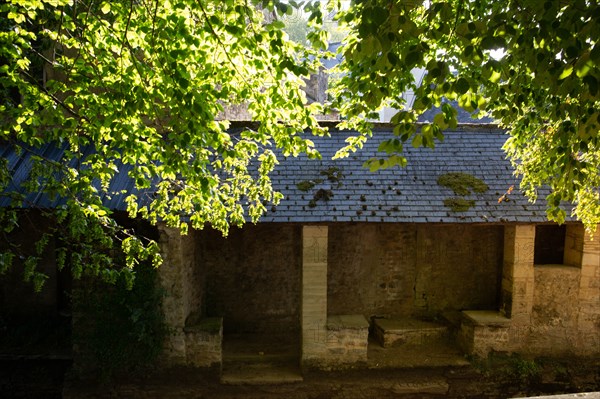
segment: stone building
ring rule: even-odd
[[[506,138],[505,132],[490,125],[464,125],[445,133],[445,140],[434,148],[404,148],[408,166],[371,172],[362,165],[375,156],[381,140],[393,138],[390,125],[379,125],[363,149],[343,159],[331,159],[352,132],[333,131],[330,138],[312,137],[323,159],[282,158],[272,177],[274,188],[285,196],[279,205],[271,208],[258,224],[232,230],[226,239],[209,228],[184,235],[159,223],[158,231],[165,260],[158,273],[165,292],[163,311],[172,332],[168,337],[162,359],[167,364],[220,368],[227,357],[243,360],[249,348],[265,358],[270,355],[261,345],[279,349],[300,367],[331,369],[368,365],[375,346],[381,350],[429,345],[440,340],[464,353],[485,357],[492,352],[514,352],[533,355],[566,356],[595,356],[600,355],[600,228],[592,241],[578,221],[570,220],[560,226],[546,221],[544,202],[530,203],[517,188],[519,183],[501,148]],[[115,211],[125,205],[115,201]]]
[[[368,363],[369,345],[384,347],[418,344],[443,336],[465,353],[485,357],[492,351],[554,356],[600,354],[600,228],[592,241],[581,224],[571,220],[561,226],[547,222],[543,200],[532,205],[518,189],[518,181],[501,148],[507,135],[490,125],[467,125],[445,133],[445,140],[434,149],[405,148],[409,166],[369,172],[362,163],[376,155],[379,142],[391,137],[389,125],[379,128],[362,150],[338,161],[330,159],[351,132],[333,132],[331,138],[312,138],[323,156],[322,161],[310,161],[302,157],[282,160],[273,177],[274,186],[285,198],[256,224],[232,231],[227,239],[209,229],[185,235],[160,226],[165,263],[159,272],[168,294],[163,307],[174,332],[166,346],[166,362],[218,367],[228,343],[261,340],[294,346],[301,365],[329,369]]]

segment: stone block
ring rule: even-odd
[[[186,354],[186,349],[185,334],[179,328],[179,332],[174,332],[168,335],[165,340],[161,357],[161,362],[169,366],[176,365],[182,365],[186,363],[185,352]]]
[[[321,355],[317,365],[319,368],[332,369],[352,367],[356,365],[362,364],[367,361],[367,349],[368,343],[369,325],[366,319],[361,315],[338,315],[328,317],[327,321],[326,342],[326,352]]]
[[[490,351],[507,351],[510,345],[509,336],[509,331],[511,324],[511,320],[503,316],[500,312],[494,311],[463,311],[463,319],[459,333],[458,342],[466,353],[486,358]]]
[[[327,263],[327,226],[304,226],[303,231],[303,261],[305,264],[310,263]]]
[[[197,321],[195,320],[184,328],[186,352],[186,364],[197,367],[210,367],[219,366],[222,362],[223,319],[219,317],[201,319]]]
[[[375,319],[373,322],[373,329],[375,337],[383,348],[402,345],[421,345],[443,339],[448,336],[448,330],[447,326],[436,323],[428,322],[410,318],[391,318],[389,319]]]
[[[425,395],[438,395],[445,396],[449,390],[449,384],[445,379],[441,378],[431,379],[426,381],[416,382],[403,382],[395,383],[391,388],[392,392],[398,395],[410,395],[413,397],[417,397]]]
[[[596,251],[583,252],[581,263],[583,269],[588,269],[591,273],[595,274],[597,268],[600,263],[600,252]]]

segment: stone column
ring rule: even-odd
[[[327,338],[327,265],[328,231],[327,226],[304,226],[302,242],[303,247],[302,270],[302,305],[301,312],[302,334],[302,364],[310,367],[318,364],[321,359],[325,357],[327,352],[326,342]]]
[[[184,328],[186,320],[190,313],[196,310],[193,305],[195,299],[192,294],[190,285],[194,280],[190,278],[193,273],[195,250],[195,244],[192,232],[185,236],[181,235],[178,229],[168,228],[162,223],[158,225],[160,236],[160,245],[164,262],[158,269],[160,283],[165,292],[163,299],[163,310],[166,323],[171,330],[165,343],[164,360],[167,364],[186,364],[186,348]]]
[[[580,228],[582,245],[581,262],[581,269],[579,291],[579,301],[578,328],[580,335],[582,351],[587,354],[596,353],[600,353],[600,333],[598,325],[600,318],[600,226],[599,224],[592,238],[589,234],[583,232],[583,228]]]
[[[566,231],[563,264],[569,266],[581,268],[583,249],[583,244],[585,237],[585,230],[582,224],[568,224],[566,227]]]
[[[504,256],[502,286],[502,312],[507,317],[512,319],[513,324],[519,325],[528,325],[530,322],[533,304],[534,290],[534,261],[535,225],[512,225],[510,226],[505,226],[504,243]]]

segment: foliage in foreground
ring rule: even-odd
[[[88,281],[75,292],[74,325],[74,343],[80,350],[79,358],[86,360],[86,367],[93,365],[99,369],[103,378],[109,378],[119,373],[142,370],[153,365],[155,360],[162,350],[164,339],[168,331],[161,308],[162,293],[157,284],[157,274],[155,269],[148,265],[137,265],[136,270],[136,284],[130,289],[122,278],[112,285],[99,281]]]
[[[0,159],[0,190],[13,206],[0,211],[5,234],[19,226],[15,208],[29,205],[27,193],[44,192],[50,199],[61,198],[53,214],[58,226],[37,244],[39,254],[53,237],[61,237],[56,248],[59,265],[72,264],[75,275],[92,274],[112,282],[129,273],[138,261],[149,258],[160,264],[157,244],[119,226],[102,200],[124,195],[130,217],[142,217],[154,224],[159,220],[184,231],[211,225],[226,234],[230,226],[258,220],[268,202],[277,203],[281,196],[272,189],[269,175],[278,162],[272,147],[280,148],[285,155],[319,157],[310,140],[299,135],[305,128],[324,135],[314,116],[324,111],[319,104],[307,104],[302,88],[308,75],[319,68],[320,50],[326,47],[327,32],[316,29],[307,34],[311,49],[288,40],[278,19],[292,12],[294,2],[243,0],[104,1],[98,0],[10,0],[0,5],[0,141],[31,157],[34,169],[22,188],[14,188],[8,159]],[[349,34],[340,50],[344,57],[330,98],[344,120],[340,125],[360,131],[337,155],[343,156],[360,147],[371,134],[369,118],[383,105],[401,109],[392,120],[396,137],[379,146],[388,156],[369,162],[371,169],[406,164],[402,151],[404,145],[433,147],[445,129],[456,126],[456,110],[442,99],[454,100],[467,111],[492,113],[508,130],[507,152],[522,178],[522,188],[533,200],[543,184],[552,190],[547,198],[549,218],[562,223],[565,217],[564,204],[575,203],[574,213],[590,229],[600,222],[600,66],[600,7],[595,0],[556,1],[375,0],[346,2],[329,0],[327,9]],[[39,288],[45,277],[35,269],[39,255],[20,253],[17,244],[0,254],[0,272],[10,268],[15,257],[24,258],[25,278]],[[222,116],[227,107],[245,105],[257,127],[233,133]],[[109,182],[118,175],[127,173],[137,192],[109,192]],[[312,29],[323,24],[323,7],[308,1],[304,9]],[[435,105],[442,111],[418,131],[414,123],[420,114]],[[126,253],[125,268],[117,268],[110,254],[119,247]],[[416,98],[412,109],[403,110],[402,93],[413,89]],[[42,148],[60,148],[60,159],[44,158]],[[411,73],[416,67],[428,72],[420,85]]]
[[[377,117],[373,112],[385,104],[401,110],[392,119],[396,137],[381,144],[380,149],[388,154],[388,158],[371,160],[369,164],[373,169],[407,163],[401,152],[404,145],[434,147],[436,140],[443,140],[443,130],[457,126],[456,110],[443,100],[454,100],[465,110],[476,113],[489,113],[507,129],[509,137],[504,147],[522,181],[521,188],[534,201],[541,186],[547,185],[551,191],[547,198],[549,219],[562,223],[571,204],[576,204],[573,212],[592,232],[600,221],[600,39],[600,6],[596,0],[541,1],[446,0],[442,1],[372,0],[353,3],[349,9],[337,14],[337,19],[350,32],[343,49],[344,60],[340,68],[343,75],[333,91],[334,104],[348,121],[341,125],[358,128],[361,134],[350,141],[348,146],[338,153],[343,156],[359,147],[371,135],[370,126],[365,117]],[[442,109],[432,122],[417,130],[415,122],[420,114],[434,106]],[[414,89],[415,99],[412,109],[402,111],[404,103],[401,94]],[[427,72],[421,84],[415,81],[414,68]]]
[[[13,0],[0,4],[0,101],[0,143],[29,158],[34,168],[22,186],[16,188],[8,158],[0,159],[0,189],[3,199],[10,199],[10,206],[0,212],[5,236],[18,226],[17,207],[32,206],[28,193],[43,193],[56,209],[48,211],[56,221],[56,228],[45,235],[36,254],[21,253],[17,242],[0,255],[0,273],[10,268],[15,257],[25,259],[25,279],[40,289],[45,277],[35,266],[50,239],[60,238],[56,249],[59,267],[70,263],[75,277],[91,273],[113,283],[124,273],[131,282],[135,263],[150,258],[156,266],[161,262],[157,244],[119,226],[102,200],[123,196],[130,218],[141,217],[155,224],[159,219],[185,232],[189,225],[197,229],[209,224],[226,234],[230,226],[256,220],[265,210],[265,202],[277,203],[282,195],[273,192],[269,175],[278,162],[272,147],[277,147],[286,155],[318,156],[311,141],[298,135],[309,127],[315,135],[324,133],[313,116],[321,110],[318,104],[307,105],[302,87],[314,64],[309,50],[286,39],[274,15],[287,12],[288,6],[267,4],[265,13],[253,2],[242,0],[219,1],[173,0],[168,2],[146,1]],[[228,120],[219,120],[227,107],[245,104],[257,127],[231,134]],[[110,192],[110,180],[125,173],[136,192]],[[120,249],[127,255],[122,269],[109,254]],[[60,157],[46,157],[46,149]]]

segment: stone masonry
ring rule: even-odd
[[[182,237],[178,231],[160,226],[161,241],[165,263],[159,270],[162,285],[166,292],[163,305],[166,319],[173,331],[165,345],[165,362],[210,367],[221,364],[224,317],[236,317],[236,306],[254,309],[248,317],[260,315],[262,327],[249,333],[269,334],[273,327],[287,326],[278,333],[297,334],[292,320],[298,320],[301,339],[301,361],[303,366],[330,369],[352,366],[366,361],[370,317],[386,317],[382,321],[431,314],[444,315],[446,311],[463,311],[457,338],[465,352],[484,357],[491,351],[529,353],[535,355],[587,355],[600,353],[600,228],[593,241],[580,224],[567,224],[563,265],[534,265],[536,226],[531,225],[476,226],[354,225],[269,225],[250,226],[247,234],[242,230],[225,245],[215,236],[193,231]],[[230,295],[228,302],[233,313],[207,314],[206,291]],[[468,291],[460,283],[468,287],[482,285],[484,290],[496,290],[489,297]],[[255,288],[245,293],[244,284]],[[231,282],[218,273],[234,277]]]
[[[535,355],[558,356],[592,356],[600,353],[600,225],[591,239],[580,224],[569,224],[567,229],[563,264],[549,265],[533,265],[535,234],[535,225],[505,226],[505,246],[502,291],[502,306],[500,312],[488,311],[464,311],[458,339],[466,352],[484,357],[491,351],[517,352]]]
[[[353,366],[362,363],[366,364],[369,324],[363,315],[328,315],[328,303],[327,299],[328,289],[328,228],[324,226],[303,226],[303,254],[302,261],[303,267],[302,290],[302,365],[306,367],[326,369],[333,369]]]
[[[506,317],[511,318],[514,323],[521,323],[525,325],[529,324],[533,304],[534,272],[533,266],[535,230],[535,225],[514,225],[505,227],[504,250],[504,262],[502,284],[502,311]]]
[[[314,366],[318,365],[326,351],[327,334],[327,254],[327,226],[304,226],[303,230],[302,285],[302,305],[301,314],[302,336],[302,363],[306,366]]]
[[[367,360],[367,350],[369,330],[369,324],[363,315],[339,315],[337,316],[329,316],[327,322],[327,356],[326,360],[322,362],[322,367],[327,365],[331,368],[338,368],[347,366],[352,367],[366,364]]]
[[[222,319],[203,321],[200,313],[203,287],[201,271],[196,263],[198,259],[196,252],[196,233],[192,230],[188,235],[184,236],[176,229],[169,228],[162,224],[159,225],[160,241],[164,263],[159,269],[159,278],[165,293],[163,300],[163,311],[166,322],[171,330],[166,340],[163,355],[163,362],[172,365],[192,365],[200,367],[210,367],[221,364]]]

